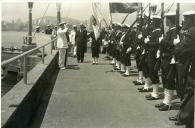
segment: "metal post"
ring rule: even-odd
[[[44,59],[45,51],[45,47],[43,47],[42,54],[42,62],[44,65]]]
[[[180,25],[179,27],[180,21],[180,3],[177,3],[176,16],[176,32],[178,36],[179,34],[179,29]]]
[[[57,25],[58,23],[58,26],[61,21],[61,12],[60,14],[61,7],[61,3],[56,3],[57,9]]]
[[[24,74],[23,72],[24,76],[24,84],[27,84],[27,60],[25,59],[27,59],[25,55],[23,58],[23,66]]]
[[[53,47],[54,45],[54,41],[52,41],[50,47],[51,45],[50,51],[51,56],[52,54]]]
[[[29,14],[29,20],[28,33],[28,37],[29,35],[28,39],[29,37],[28,44],[30,44],[32,43],[32,12],[33,2],[28,2]]]

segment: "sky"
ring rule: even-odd
[[[81,20],[88,20],[89,18],[92,14],[92,3],[90,2],[77,2],[73,1],[75,2],[66,2],[62,3],[61,16],[64,17],[69,17]],[[28,19],[28,7],[27,2],[3,2],[2,5],[2,20],[10,21],[12,20],[16,20],[19,18],[23,21],[27,21]],[[56,3],[54,2],[46,3],[48,2],[34,2],[33,8],[32,11],[33,15],[33,19],[42,17],[48,5],[48,9],[45,15],[48,16],[56,16],[57,11],[56,7]],[[110,15],[109,12],[108,3],[101,3],[100,6],[101,13],[104,18],[105,18],[108,23]],[[195,10],[195,3],[190,3],[186,4],[181,4],[180,10],[181,8],[181,15],[183,11]],[[116,22],[120,22],[120,24],[126,15],[127,14],[112,14],[113,21]],[[125,23],[130,24],[134,21],[132,20],[135,19],[136,13],[132,13],[134,14],[129,15]],[[170,11],[171,12],[175,12],[176,6],[176,4],[175,3]],[[170,5],[173,3],[165,3],[165,9]],[[157,10],[161,9],[160,8],[160,3],[158,3],[157,6]],[[147,4],[148,3],[143,3],[143,7],[145,7]]]
[[[28,7],[27,2],[18,2],[16,3],[2,3],[2,19],[5,20],[15,20],[19,18],[23,21],[27,21],[28,17]],[[82,20],[86,20],[91,14],[91,3],[62,3],[61,14],[62,17],[70,17]],[[43,16],[47,6],[49,6],[47,11],[45,15],[48,16],[56,16],[57,9],[56,8],[56,3],[38,2],[34,2],[33,9],[32,8],[33,19],[38,18]]]

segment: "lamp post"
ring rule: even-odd
[[[61,12],[60,14],[61,7],[61,3],[56,3],[57,9],[57,25],[58,23],[58,26],[61,21]]]
[[[32,42],[32,14],[33,2],[28,2],[29,14],[29,20],[28,33],[29,38],[28,43],[29,44],[33,43]]]

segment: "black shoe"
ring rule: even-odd
[[[148,100],[158,100],[159,98],[160,97],[155,98],[157,97],[153,97],[150,93],[150,95],[147,95],[146,98]]]
[[[164,106],[165,105],[167,105],[162,102],[160,103],[155,105],[156,108],[160,108]]]
[[[171,110],[171,105],[165,105],[161,107],[160,106],[159,111],[166,111]]]
[[[175,117],[169,117],[169,120],[172,121],[178,121],[177,116],[173,116]]]
[[[118,70],[115,66],[114,69],[114,70]]]
[[[120,74],[124,74],[125,72],[124,71],[120,71]]]
[[[137,90],[143,90],[145,88],[143,87],[139,87],[141,88],[137,88]]]
[[[116,68],[117,72],[120,72],[120,69],[117,68],[117,70]]]
[[[175,124],[175,125],[180,126],[180,125],[184,125],[184,123],[180,121],[176,121]]]
[[[124,74],[121,76],[126,77],[131,76],[129,75]]]
[[[115,67],[114,70],[120,71],[121,70]]]
[[[149,95],[146,95],[145,98],[151,98],[152,97],[150,93]]]
[[[152,89],[151,88],[145,89],[144,88],[141,90],[138,91],[141,92],[152,92]]]
[[[152,98],[147,98],[147,100],[159,100],[159,98],[151,97]]]
[[[144,85],[146,83],[142,82],[140,82],[138,81],[133,84],[138,85]]]

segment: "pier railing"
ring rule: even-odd
[[[49,45],[51,45],[50,52],[50,54],[52,54],[53,44],[56,40],[56,38],[47,43],[41,46],[34,48],[23,53],[10,59],[6,60],[1,63],[1,67],[2,67],[12,62],[21,58],[23,58],[23,65],[22,67],[24,72],[23,76],[24,84],[27,84],[27,56],[32,53],[40,49],[42,49],[42,54],[41,58],[43,65],[44,63],[45,51],[45,47]]]

